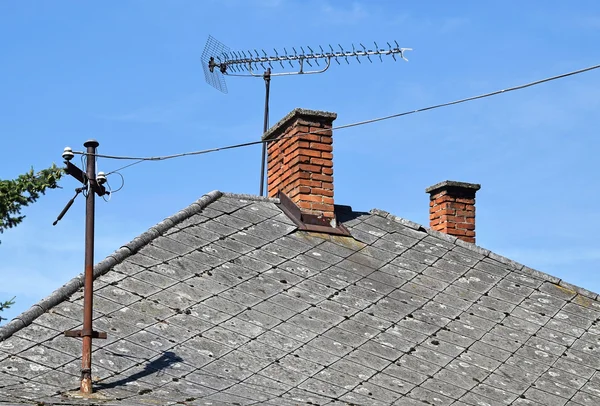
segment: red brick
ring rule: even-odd
[[[333,204],[327,204],[317,203],[313,203],[312,205],[312,209],[315,210],[326,212],[327,211],[332,212],[334,211],[334,207]]]
[[[441,231],[446,229],[445,224],[445,223],[441,224],[432,225],[432,228],[437,231]]]
[[[293,127],[293,131],[296,133],[309,133],[310,131],[310,127],[307,125],[296,125]]]
[[[322,202],[324,198],[322,196],[311,194],[306,194],[308,195],[303,195],[300,197],[301,201],[318,202]]]
[[[332,136],[332,132],[330,129],[316,128],[311,128],[311,132],[314,134],[319,136],[319,140],[313,140],[328,144],[332,144],[333,140],[331,134]]]
[[[298,166],[301,171],[307,171],[315,173],[320,173],[321,171],[321,166],[309,164],[299,164]]]
[[[307,202],[299,201],[300,202],[296,202],[296,205],[301,208],[306,209],[310,209],[312,208],[312,204],[311,202]]]
[[[311,142],[310,144],[310,148],[313,149],[328,152],[332,152],[333,150],[332,146],[330,145],[325,144],[321,143]]]
[[[305,148],[302,148],[297,150],[300,154],[305,155],[303,156],[322,158],[322,153],[321,151],[317,151]]]
[[[450,208],[458,210],[464,210],[465,208],[465,204],[459,203],[450,203],[449,206]]]
[[[333,183],[333,178],[332,176],[316,174],[312,174],[312,180],[318,180],[320,181]],[[324,189],[325,188],[325,184],[323,184]]]
[[[287,191],[286,195],[291,199],[293,200],[297,200],[294,198],[300,194],[299,189],[295,188],[294,189]]]
[[[440,222],[447,222],[452,221],[450,220],[454,218],[453,216],[445,215],[441,215],[437,216]]]
[[[476,204],[474,199],[461,198],[458,198],[457,197],[456,202],[461,203],[472,205]]]
[[[288,147],[284,149],[284,154],[289,154],[296,150],[301,148],[304,149],[310,149],[311,147],[311,143],[306,141],[298,141],[296,142],[290,143]]]
[[[289,160],[284,161],[287,166],[288,164],[288,167],[292,168],[299,164],[310,164],[310,158],[305,156],[299,155],[292,158],[288,161]]]
[[[453,214],[454,212],[454,210],[450,209],[449,204],[450,203],[443,203],[441,204],[432,206],[430,209],[430,213],[435,213],[444,210],[452,210]]]
[[[436,204],[440,204],[446,202],[454,202],[457,200],[453,197],[448,195],[443,195],[445,196],[441,196],[435,199],[434,200]]]
[[[453,216],[455,215],[455,211],[451,209],[443,209],[436,211],[436,214],[442,215]]]
[[[309,192],[311,193],[329,197],[333,197],[333,191],[329,189],[317,188],[311,188]]]
[[[300,136],[302,140],[318,142],[321,142],[321,136],[317,134],[307,133],[300,135]]]
[[[332,161],[320,158],[311,158],[310,161],[311,164],[318,165],[325,167],[332,167],[333,165]]]
[[[299,184],[302,185],[312,187],[321,188],[322,186],[322,182],[305,179],[301,179],[300,181],[299,179]]]

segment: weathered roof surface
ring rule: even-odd
[[[162,405],[249,404],[294,405],[300,404],[421,405],[600,405],[600,304],[593,294],[469,244],[382,212],[357,213],[341,207],[338,216],[354,237],[331,236],[298,231],[272,200],[213,192],[153,228],[96,266],[94,329],[108,332],[108,340],[94,340],[93,367],[97,400],[80,400],[66,392],[78,388],[81,341],[63,337],[61,331],[80,327],[82,304],[81,279],[77,278],[0,330],[0,405],[41,402],[48,404]]]

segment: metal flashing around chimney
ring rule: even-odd
[[[300,230],[307,231],[338,235],[348,236],[352,235],[342,224],[337,222],[336,219],[330,219],[307,213],[303,213],[286,194],[280,191],[278,195],[280,202],[277,206],[293,221]]]

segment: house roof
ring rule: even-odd
[[[94,329],[108,333],[108,340],[93,340],[93,373],[96,392],[93,399],[78,399],[81,341],[61,335],[63,331],[81,327],[83,281],[80,275],[0,329],[0,404],[102,404],[111,405],[169,404],[374,405],[600,405],[600,303],[595,294],[509,260],[494,253],[379,210],[363,213],[338,205],[337,217],[351,233],[351,237],[300,231],[277,206],[278,200],[214,192],[155,226],[95,266]]]

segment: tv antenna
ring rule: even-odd
[[[393,45],[387,42],[387,48],[378,46],[374,41],[374,48],[370,49],[360,43],[358,48],[353,43],[351,51],[338,44],[336,48],[329,44],[326,50],[321,46],[314,50],[310,46],[297,48],[293,47],[289,50],[285,48],[280,52],[274,49],[274,54],[269,55],[263,50],[231,51],[228,47],[209,35],[206,45],[201,56],[206,82],[223,93],[228,93],[225,76],[262,77],[265,82],[265,101],[263,135],[268,129],[270,83],[271,77],[305,74],[315,74],[322,73],[328,70],[333,59],[339,66],[343,62],[349,63],[354,60],[361,64],[361,57],[372,63],[376,57],[382,62],[384,56],[391,56],[395,62],[398,57],[407,61],[404,54],[407,50],[411,52],[412,48],[401,48],[395,40]],[[260,183],[260,197],[264,194],[264,184],[266,149],[266,143],[262,143],[262,149]],[[273,73],[273,68],[278,63],[283,72]]]

